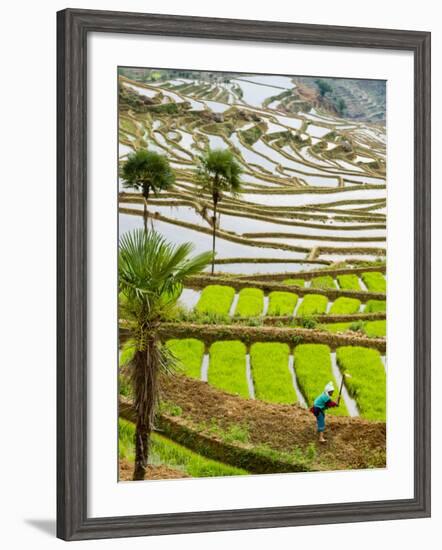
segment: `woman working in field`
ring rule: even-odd
[[[338,403],[332,401],[331,397],[334,391],[334,387],[332,382],[329,382],[325,387],[324,392],[317,397],[314,401],[313,406],[310,410],[316,416],[317,424],[317,429],[320,443],[325,443],[326,439],[324,438],[325,422],[325,410],[329,408],[338,406]]]

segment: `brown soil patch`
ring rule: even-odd
[[[179,470],[174,469],[164,465],[148,465],[147,472],[144,480],[176,479],[185,478],[189,478],[189,475]],[[133,463],[126,460],[119,460],[119,481],[132,481],[134,465]]]
[[[386,439],[386,423],[369,421],[357,418],[327,416],[326,444],[320,445],[316,442],[316,420],[312,414],[298,405],[278,405],[250,399],[243,399],[214,388],[204,382],[177,375],[164,377],[162,381],[162,398],[166,401],[178,405],[182,410],[182,417],[199,431],[204,432],[214,423],[223,430],[227,430],[233,425],[242,425],[247,427],[252,445],[265,445],[280,451],[291,452],[297,448],[306,449],[312,442],[316,448],[315,469],[355,469],[373,467],[385,467]]]

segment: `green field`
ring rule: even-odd
[[[385,312],[386,310],[386,301],[382,300],[368,300],[366,303],[365,310],[364,308],[364,313],[370,313]]]
[[[321,314],[325,313],[327,308],[328,302],[328,298],[325,296],[313,294],[308,294],[304,296],[304,297],[302,302],[297,310],[296,315],[301,317],[306,316],[317,314]]]
[[[344,297],[340,297],[335,300],[330,309],[329,314],[336,315],[353,314],[358,312],[360,308],[361,302],[360,300],[353,298]]]
[[[305,280],[301,279],[292,278],[288,278],[283,281],[283,284],[290,285],[298,286],[303,287],[305,286]]]
[[[336,287],[334,280],[330,275],[322,275],[324,276],[320,276],[314,277],[311,281],[311,288],[328,289],[335,289]]]
[[[255,317],[261,315],[263,311],[264,303],[264,294],[262,290],[254,288],[245,288],[239,291],[239,297],[237,305],[235,312],[235,316],[244,317]]]
[[[294,366],[297,379],[302,392],[309,406],[312,406],[314,399],[323,393],[325,385],[329,381],[333,381],[336,390],[333,398],[337,398],[338,388],[332,372],[332,368],[330,350],[328,346],[321,344],[301,344],[296,347],[294,351]],[[336,408],[331,408],[326,414],[349,415],[344,402],[341,398],[340,406]]]
[[[250,355],[251,365],[256,397],[265,401],[288,404],[296,402],[297,399],[288,365],[289,353],[290,351],[288,345],[280,343],[256,343],[251,346]]]
[[[228,315],[235,294],[235,290],[231,287],[222,285],[209,285],[204,288],[202,292],[199,300],[196,306],[196,311],[200,313],[206,313],[222,315]]]
[[[380,354],[377,350],[354,346],[345,346],[337,349],[336,354],[338,366],[341,370],[349,373],[352,376],[346,380],[346,385],[351,396],[355,399],[362,417],[372,420],[381,420],[385,421],[386,413],[386,375]]]
[[[346,290],[361,290],[358,276],[354,274],[341,274],[336,277],[340,288]]]
[[[298,301],[298,296],[292,293],[279,291],[274,291],[269,294],[269,305],[267,315],[274,316],[283,316],[292,315],[295,307]]]
[[[149,459],[149,463],[156,465],[165,465],[174,469],[182,471],[192,477],[213,477],[239,475],[248,475],[247,471],[204,457],[165,437],[154,433],[151,437],[151,451]],[[119,458],[133,462],[135,457],[134,454],[134,443],[135,427],[133,423],[121,418],[119,418]]]
[[[209,354],[208,382],[214,386],[234,394],[247,398],[249,397],[249,391],[246,376],[246,347],[241,341],[223,341],[221,342],[216,342],[210,347]]]
[[[167,342],[167,346],[168,348],[178,360],[179,366],[183,369],[183,373],[188,376],[193,378],[200,379],[201,377],[201,365],[204,352],[204,343],[196,339],[189,338],[191,339],[172,339]]]
[[[383,274],[379,272],[366,272],[362,273],[361,277],[366,286],[369,291],[373,292],[377,292],[386,293],[386,280]]]

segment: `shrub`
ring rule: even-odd
[[[295,348],[294,355],[294,363],[297,380],[309,406],[313,404],[314,399],[320,395],[324,390],[325,385],[331,380],[334,380],[332,369],[330,351],[328,346],[321,344],[301,344]],[[333,414],[344,415],[348,414],[344,401],[342,399],[339,407],[329,409],[328,413]],[[337,398],[337,394],[338,388],[334,397]]]
[[[385,312],[386,310],[386,301],[382,300],[368,300],[364,309],[364,313],[368,313]]]
[[[281,315],[292,315],[298,300],[298,296],[292,293],[279,291],[274,291],[269,294],[269,305],[268,309],[267,314],[276,316]]]
[[[322,314],[326,311],[328,303],[328,299],[326,296],[310,294],[304,295],[304,297],[296,313],[297,316],[303,317],[307,317],[316,314]]]
[[[361,303],[359,299],[344,297],[339,297],[332,305],[330,309],[329,313],[338,315],[349,314],[357,313],[359,311]]]
[[[336,287],[334,280],[330,275],[325,275],[321,276],[315,277],[311,280],[311,287],[314,288],[331,289],[335,289]]]
[[[280,343],[256,343],[251,346],[250,353],[251,366],[252,370],[256,397],[265,401],[288,404],[296,402],[297,400],[290,372],[288,367],[289,353],[289,349],[288,345]]]
[[[378,350],[354,346],[345,346],[337,349],[336,354],[338,366],[341,370],[349,373],[352,377],[346,379],[346,383],[349,393],[355,399],[362,417],[373,420],[381,420],[385,421],[386,411],[386,373]]]
[[[359,279],[356,274],[344,274],[342,275],[337,275],[337,280],[339,285],[341,289],[348,290],[361,290]]]
[[[195,339],[190,338],[188,339],[171,339],[166,344],[171,353],[177,358],[183,369],[183,373],[188,376],[193,378],[200,379],[201,377],[201,366],[204,353],[204,343]]]
[[[239,298],[235,312],[235,316],[246,317],[255,317],[262,314],[263,310],[264,300],[264,294],[261,289],[251,288],[243,288],[239,293]]]
[[[362,273],[361,277],[366,286],[369,291],[376,292],[386,292],[386,280],[384,276],[381,272],[366,272]]]
[[[240,396],[247,398],[249,397],[249,392],[246,375],[246,347],[241,341],[221,341],[213,343],[209,351],[210,357],[208,375],[208,381],[214,386]]]
[[[235,290],[231,287],[222,285],[209,285],[203,289],[199,300],[196,306],[196,311],[199,313],[208,313],[222,315],[228,315],[235,294]]]

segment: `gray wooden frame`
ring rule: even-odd
[[[57,144],[57,245],[58,251],[57,274],[58,324],[57,341],[57,537],[69,540],[260,528],[425,517],[430,516],[430,33],[423,32],[222,19],[68,9],[57,13],[57,83],[58,87],[57,116],[58,129]],[[415,340],[414,371],[415,392],[414,413],[414,497],[410,499],[307,506],[295,506],[98,518],[87,518],[87,383],[87,148],[86,108],[87,104],[87,37],[89,32],[105,32],[316,45],[407,50],[414,53],[414,108],[415,124],[414,147],[415,233],[414,252],[415,312],[414,335]]]

